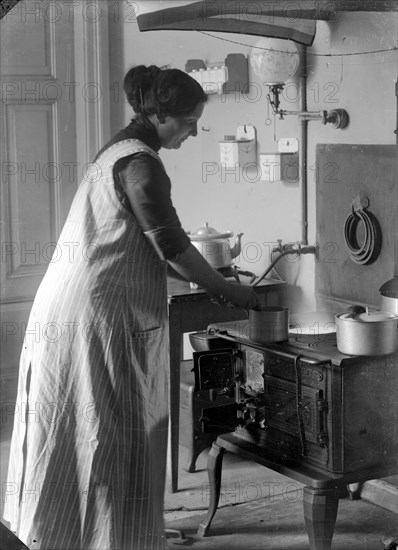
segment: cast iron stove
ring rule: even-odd
[[[253,442],[272,451],[281,460],[302,462],[333,472],[344,472],[391,463],[394,470],[397,463],[396,454],[398,450],[398,403],[396,397],[398,385],[398,353],[380,357],[354,357],[341,354],[337,349],[336,333],[305,335],[291,334],[286,342],[275,344],[261,344],[249,340],[249,320],[209,325],[207,333],[211,348],[217,343],[217,349],[194,353],[195,391],[208,391],[214,406],[219,399],[225,409],[225,417],[215,406],[202,411],[202,430],[206,431],[214,426],[213,417],[217,416],[217,424],[224,422],[227,431],[236,430]]]
[[[210,501],[207,516],[199,526],[198,536],[206,536],[217,508],[220,495],[222,463],[224,450],[254,461],[304,484],[303,493],[304,517],[311,550],[330,550],[337,513],[339,498],[346,493],[349,484],[398,474],[398,402],[397,398],[398,376],[398,353],[380,357],[351,357],[338,353],[335,334],[304,335],[292,334],[286,342],[266,345],[250,341],[248,320],[209,326],[207,333],[210,350],[194,353],[195,389],[200,395],[207,392],[213,407],[202,408],[200,420],[204,431],[225,424],[225,433],[219,435],[213,444],[208,457],[208,471],[210,487]]]

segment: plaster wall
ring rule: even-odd
[[[257,153],[276,153],[278,140],[283,137],[298,137],[299,126],[297,117],[290,116],[281,121],[273,115],[266,101],[267,87],[250,71],[250,89],[248,94],[211,95],[199,124],[199,135],[186,141],[180,150],[162,150],[161,155],[172,181],[173,200],[184,228],[193,232],[205,222],[217,229],[244,233],[242,251],[236,263],[242,268],[260,275],[270,263],[270,252],[278,239],[289,242],[301,240],[301,213],[299,184],[291,182],[266,182],[261,180],[259,169],[225,171],[220,165],[219,141],[236,132],[237,126],[244,123],[254,125],[257,132]],[[334,22],[317,22],[317,33],[313,46],[307,49],[307,90],[308,110],[346,108],[350,117],[349,126],[343,130],[337,130],[318,121],[308,123],[308,244],[315,244],[317,235],[315,226],[316,166],[315,149],[317,143],[395,144],[397,53],[398,13],[338,13]],[[121,84],[125,71],[134,64],[168,65],[184,70],[187,59],[202,59],[207,63],[222,62],[229,53],[242,53],[247,56],[259,37],[218,33],[205,34],[193,31],[153,31],[140,33],[136,21],[122,22],[118,20],[110,23],[112,112],[112,132],[129,122],[132,111],[123,99]],[[300,259],[287,257],[278,264],[278,272],[289,284],[288,300],[292,309],[310,310],[314,308],[314,256],[305,256]],[[298,109],[297,82],[293,79],[285,89],[281,107],[291,110]]]

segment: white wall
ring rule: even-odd
[[[269,250],[279,238],[286,242],[301,240],[300,209],[300,191],[297,184],[261,181],[255,172],[224,174],[219,167],[219,141],[227,134],[234,134],[238,124],[251,123],[257,128],[258,152],[276,152],[278,139],[282,137],[298,137],[298,122],[295,116],[275,121],[267,106],[266,89],[250,72],[251,90],[249,95],[211,95],[199,125],[203,129],[196,138],[190,138],[179,151],[160,151],[173,184],[173,199],[184,228],[193,231],[206,221],[216,229],[243,232],[243,249],[238,262],[240,267],[260,274],[269,263]],[[309,243],[316,242],[315,211],[315,148],[317,143],[356,143],[393,144],[396,113],[394,86],[397,75],[397,52],[370,53],[366,55],[342,56],[338,54],[390,49],[397,43],[397,13],[339,13],[334,22],[317,22],[317,33],[313,46],[307,49],[308,72],[307,91],[309,111],[344,107],[350,114],[349,128],[338,130],[315,121],[308,123]],[[213,33],[214,38],[198,32],[153,31],[140,33],[134,20],[123,24],[119,21],[111,23],[111,75],[113,89],[120,88],[124,72],[131,66],[139,63],[165,65],[183,69],[188,59],[199,58],[209,62],[223,61],[228,53],[248,53],[259,37]],[[308,255],[297,261],[281,261],[279,271],[292,287],[290,307],[310,310],[314,308],[314,258]],[[132,115],[130,107],[119,98],[114,102],[113,130],[126,123]],[[293,101],[285,101],[281,107],[294,110],[299,106]],[[273,122],[269,126],[265,122],[268,114]],[[294,87],[289,87],[289,93],[294,92]],[[220,38],[244,44],[231,43]],[[217,171],[209,176],[209,170]]]

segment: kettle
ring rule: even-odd
[[[187,233],[192,243],[214,269],[218,269],[231,266],[233,259],[238,256],[241,250],[241,238],[243,233],[237,234],[233,248],[230,247],[229,238],[233,237],[234,233],[230,231],[223,232],[219,232],[215,229],[210,227],[206,221],[203,226],[199,228],[193,233]]]
[[[391,312],[398,316],[398,276],[396,276],[386,282],[380,287],[379,291],[381,295],[381,309],[384,311]]]

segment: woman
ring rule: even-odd
[[[258,302],[253,289],[228,282],[211,267],[191,244],[180,223],[170,198],[170,181],[157,153],[160,148],[178,149],[188,137],[197,135],[197,123],[203,112],[206,96],[199,85],[182,70],[137,66],[125,75],[124,90],[136,116],[99,154],[78,190],[59,240],[57,250],[35,298],[22,353],[17,404],[25,413],[15,419],[7,487],[16,487],[7,496],[5,519],[29,548],[67,550],[151,550],[167,548],[163,522],[163,507],[168,419],[168,332],[166,274],[168,265],[187,280],[196,282],[217,299],[245,308],[255,307]]]

